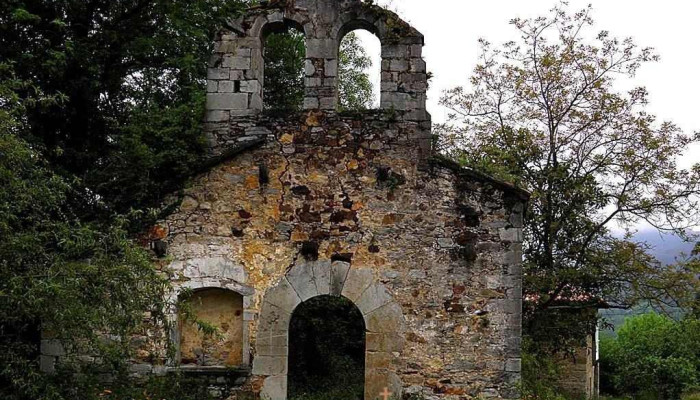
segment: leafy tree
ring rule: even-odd
[[[615,234],[611,229],[615,226],[631,229],[636,223],[645,222],[659,229],[686,235],[686,227],[696,224],[699,209],[696,196],[700,190],[700,166],[685,171],[677,167],[676,160],[697,137],[686,136],[672,122],[660,122],[645,110],[648,100],[648,92],[640,86],[625,93],[614,90],[617,77],[633,78],[640,66],[658,59],[652,49],[637,47],[631,39],[618,40],[605,31],[591,36],[591,7],[571,15],[564,6],[558,6],[550,15],[533,19],[515,19],[511,21],[521,37],[498,48],[481,39],[483,55],[471,78],[471,88],[458,87],[447,92],[441,103],[453,110],[449,123],[442,126],[445,151],[465,165],[481,169],[518,184],[532,192],[525,225],[524,264],[526,306],[524,327],[526,334],[543,343],[564,343],[568,337],[580,338],[595,322],[594,312],[589,322],[548,330],[553,309],[610,307],[629,308],[643,298],[659,304],[684,302],[697,284],[697,268],[690,264],[664,266],[651,256],[646,245]]]
[[[130,353],[129,337],[143,329],[144,312],[151,312],[154,322],[161,321],[165,284],[146,252],[127,238],[122,219],[116,218],[109,221],[83,221],[79,216],[88,208],[102,207],[78,180],[68,180],[52,172],[42,155],[20,138],[28,127],[24,116],[27,108],[54,106],[61,98],[44,95],[38,88],[16,77],[10,64],[0,63],[0,178],[0,366],[0,398],[11,400],[17,399],[74,398],[77,392],[89,399],[95,388],[86,383],[98,373],[120,373]],[[68,374],[57,379],[39,374],[38,355],[41,331],[45,338],[64,340],[66,345],[65,367],[71,366],[83,371],[81,375]],[[94,365],[84,369],[70,361],[81,354],[91,354],[101,361],[96,369]],[[23,98],[17,92],[31,92],[33,97]],[[110,333],[111,341],[97,332]]]
[[[29,129],[25,140],[40,147],[44,157],[63,174],[77,176],[114,209],[120,212],[158,205],[162,195],[175,191],[204,155],[205,143],[201,129],[204,106],[206,67],[212,51],[212,38],[225,19],[237,16],[249,2],[245,0],[128,0],[118,1],[96,0],[73,0],[58,2],[8,0],[0,5],[0,59],[12,61],[18,78],[31,81],[46,94],[64,96],[66,101],[46,107],[28,107],[26,115]],[[276,108],[294,108],[301,104],[303,97],[303,36],[299,33],[291,36],[271,35],[266,56],[271,63],[266,78],[270,104],[280,104]],[[367,92],[367,81],[361,71],[349,75],[353,83],[342,85],[355,95]],[[356,38],[350,41],[353,53],[347,58],[354,69],[368,65]],[[355,100],[352,107],[361,105]]]
[[[47,106],[28,105],[25,116],[28,129],[24,138],[37,148],[61,174],[77,176],[115,210],[122,211],[157,204],[160,197],[177,186],[203,153],[204,146],[200,126],[204,102],[204,82],[214,34],[225,18],[237,15],[244,5],[243,1],[193,0],[71,0],[58,2],[9,0],[0,3],[0,59],[11,62],[19,79],[29,81],[44,93],[64,97],[65,101]],[[20,91],[17,96],[26,97],[27,93]]]
[[[304,84],[305,40],[304,33],[291,29],[283,33],[272,33],[266,38],[264,54],[265,66],[264,99],[264,108],[271,110],[279,110],[298,111],[302,108],[304,96]]]
[[[565,400],[566,398],[561,392],[559,385],[562,373],[560,367],[555,360],[553,356],[535,353],[529,351],[533,344],[527,340],[523,344],[522,363],[521,395],[523,399],[552,400]]]
[[[700,348],[696,345],[700,339],[700,321],[693,319],[686,319],[679,322],[657,314],[651,313],[628,318],[620,329],[616,338],[606,336],[601,343],[601,377],[602,389],[612,394],[623,395],[631,395],[637,398],[645,395],[652,398],[677,399],[685,391],[696,389],[700,381]]]

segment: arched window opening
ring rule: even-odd
[[[266,27],[267,33],[263,35],[264,47],[263,55],[264,63],[263,106],[264,110],[287,111],[298,111],[302,109],[304,97],[304,67],[306,54],[305,41],[305,36],[301,27],[295,24],[287,22]]]
[[[381,72],[381,43],[375,35],[365,29],[357,29],[346,34],[340,43],[339,54],[338,77],[339,107],[340,111],[352,111],[374,109],[379,108],[380,100]]]
[[[182,365],[213,366],[237,366],[243,364],[243,297],[239,294],[225,289],[212,288],[197,291],[181,296],[179,305],[180,337],[180,361]]]
[[[316,398],[343,400],[362,400],[364,393],[365,348],[365,326],[363,316],[352,302],[342,297],[328,296],[319,296],[308,300],[297,307],[291,318],[289,332],[289,378],[288,400]]]

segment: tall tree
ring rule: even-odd
[[[636,224],[645,222],[659,229],[685,235],[688,227],[698,224],[697,196],[700,191],[700,165],[688,170],[679,169],[676,160],[699,137],[686,135],[672,122],[660,122],[645,110],[649,95],[642,86],[626,92],[616,91],[616,77],[633,78],[641,65],[659,59],[651,48],[638,48],[631,39],[618,40],[605,31],[592,35],[591,7],[571,15],[564,4],[553,9],[550,15],[533,19],[515,19],[511,21],[521,37],[498,48],[481,39],[482,57],[471,78],[471,88],[458,87],[447,92],[441,103],[453,110],[449,123],[442,126],[445,151],[465,165],[485,170],[522,186],[532,192],[525,229],[524,264],[526,307],[525,329],[528,334],[551,341],[557,333],[561,338],[582,332],[565,325],[559,330],[542,320],[565,308],[606,307],[628,308],[644,298],[660,305],[685,301],[698,276],[691,264],[664,266],[651,256],[645,243],[635,243],[614,229],[633,229]],[[591,329],[589,320],[581,329]]]
[[[200,126],[203,113],[206,67],[211,51],[213,35],[226,18],[237,15],[245,5],[243,1],[205,0],[129,0],[111,1],[107,0],[29,1],[10,0],[0,3],[0,59],[12,64],[18,79],[30,81],[48,95],[61,95],[64,101],[48,105],[28,106],[25,115],[29,127],[24,139],[40,148],[51,164],[65,175],[75,175],[111,206],[120,211],[156,204],[162,195],[176,187],[203,152],[203,141]]]
[[[0,397],[7,400],[75,398],[77,392],[84,399],[97,398],[97,390],[82,379],[109,372],[119,373],[130,354],[129,338],[143,329],[144,312],[152,312],[153,322],[163,321],[165,282],[145,251],[129,239],[120,218],[103,221],[86,221],[79,217],[88,208],[103,207],[79,181],[62,177],[53,172],[41,153],[21,138],[28,130],[25,116],[27,107],[50,106],[64,100],[59,96],[47,96],[29,82],[17,79],[10,64],[0,62],[2,77],[0,81],[0,366]],[[60,339],[65,345],[65,360],[69,361],[82,354],[90,354],[102,361],[83,370],[79,364],[64,363],[64,367],[75,366],[82,374],[68,374],[60,378],[42,375],[39,370],[39,344],[41,339]],[[100,332],[111,332],[113,340],[109,341]],[[20,97],[17,92],[32,93],[31,97]]]

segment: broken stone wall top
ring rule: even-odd
[[[263,110],[264,76],[263,46],[266,35],[293,27],[304,33],[306,40],[304,111],[319,110],[325,113],[334,113],[338,106],[338,59],[340,42],[347,33],[357,29],[364,29],[376,35],[381,43],[381,95],[380,108],[396,122],[410,122],[420,125],[423,137],[428,141],[421,145],[429,147],[430,117],[426,110],[427,75],[425,62],[422,58],[423,36],[394,13],[375,5],[354,0],[298,0],[291,1],[263,2],[261,6],[251,8],[240,18],[228,21],[225,28],[217,35],[214,54],[211,59],[208,73],[206,129],[213,154],[220,153],[227,148],[235,147],[236,143],[265,136],[267,132],[232,132],[231,123],[249,122],[250,126],[256,126]]]

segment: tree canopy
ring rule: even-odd
[[[590,331],[593,320],[574,331],[570,325],[557,330],[544,320],[554,309],[610,307],[628,308],[643,299],[659,304],[675,304],[687,301],[697,283],[698,270],[691,264],[665,266],[651,256],[645,244],[632,241],[626,234],[641,222],[682,235],[698,221],[698,193],[700,189],[700,166],[687,170],[678,168],[677,159],[699,137],[685,134],[672,122],[662,122],[645,110],[649,100],[647,91],[641,86],[625,92],[617,90],[617,78],[633,78],[640,66],[658,59],[652,48],[639,48],[631,39],[617,39],[605,31],[592,33],[591,7],[572,14],[563,4],[553,9],[549,15],[533,19],[513,19],[510,24],[519,32],[519,39],[496,48],[483,39],[481,61],[474,71],[468,87],[458,87],[446,93],[441,103],[452,111],[449,122],[441,127],[443,149],[465,165],[481,169],[518,184],[532,192],[525,225],[524,263],[526,307],[525,332],[550,341],[554,337]]]
[[[62,340],[65,344],[67,361],[79,353],[92,355],[101,360],[98,371],[119,374],[130,355],[129,337],[141,331],[144,313],[151,313],[153,321],[162,321],[165,283],[146,251],[132,242],[124,228],[124,218],[89,220],[80,217],[104,206],[78,180],[65,178],[53,172],[43,156],[19,136],[26,128],[23,118],[26,106],[50,105],[58,99],[40,94],[39,89],[22,80],[8,79],[0,83],[1,108],[0,115],[0,363],[0,396],[7,399],[70,398],[82,390],[91,390],[74,374],[61,375],[61,379],[39,375],[38,350],[40,340]],[[18,88],[35,92],[35,97],[22,99],[15,95]],[[106,340],[101,333],[109,332],[114,340]],[[87,399],[97,393],[83,393]],[[92,375],[88,368],[81,376]]]
[[[700,348],[697,344],[700,339],[700,320],[688,318],[678,322],[661,315],[651,313],[628,318],[615,337],[604,337],[601,342],[601,389],[608,394],[640,396],[669,399],[678,399],[682,393],[697,389],[700,384]]]

